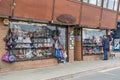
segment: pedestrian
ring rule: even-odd
[[[105,34],[103,37],[102,43],[104,55],[104,60],[108,60],[108,56],[109,46],[109,40]]]

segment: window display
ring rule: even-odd
[[[102,52],[102,38],[104,34],[105,36],[106,32],[105,30],[93,29],[88,29],[84,28],[82,34],[83,32],[83,41],[82,39],[83,43],[83,55],[97,54],[101,54]]]
[[[6,42],[6,48],[9,52],[10,54],[14,55],[15,59],[15,61],[27,60],[42,59],[47,58],[51,58],[55,57],[55,48],[60,49],[66,48],[66,28],[62,28],[54,26],[41,25],[25,24],[18,23],[14,22],[13,21],[10,25],[9,36],[9,40],[4,42]]]

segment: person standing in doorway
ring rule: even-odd
[[[104,55],[104,60],[108,60],[108,56],[109,46],[109,40],[105,34],[103,37],[102,43]]]

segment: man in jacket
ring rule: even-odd
[[[108,56],[109,46],[109,40],[105,34],[103,37],[102,43],[104,54],[104,60],[108,60]]]

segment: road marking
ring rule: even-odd
[[[119,69],[120,67],[117,67],[113,68],[107,69],[100,71],[98,71],[102,73],[107,72],[112,70]]]

